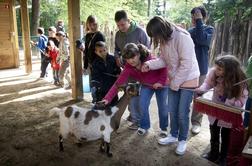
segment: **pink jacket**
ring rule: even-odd
[[[145,62],[149,67],[152,70],[158,69],[164,67],[164,66],[168,66],[168,75],[170,82],[170,88],[177,91],[180,87],[198,87],[198,79],[200,75],[198,64],[195,53],[194,48],[194,44],[189,33],[185,30],[179,27],[174,26],[173,31],[171,38],[167,43],[163,45],[161,43],[160,47],[161,57],[157,59],[146,62]]]
[[[212,68],[207,75],[207,76],[204,82],[198,89],[205,92],[212,88],[214,88],[212,99],[212,101],[217,102],[223,102],[228,105],[239,107],[243,107],[245,104],[248,97],[248,92],[247,88],[244,88],[242,95],[239,98],[223,99],[224,92],[223,79],[222,77],[216,77],[215,74],[215,68]],[[232,126],[232,124],[221,120],[219,120],[217,125],[222,127],[231,128]],[[208,117],[211,125],[212,124],[213,124],[216,119],[215,117],[209,116]],[[224,100],[226,101],[223,101]]]
[[[152,87],[152,85],[156,83],[159,83],[163,85],[167,85],[167,68],[165,67],[158,70],[152,70],[148,72],[141,72],[141,70],[139,70],[127,63],[126,64],[123,70],[119,76],[117,80],[111,88],[104,98],[105,99],[109,101],[107,102],[111,102],[112,100],[118,92],[117,87],[124,84],[128,81],[128,78],[131,78],[137,81],[140,81],[141,84],[149,86],[151,89]],[[153,59],[150,57],[147,60]]]

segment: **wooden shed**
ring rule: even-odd
[[[19,67],[18,42],[17,29],[16,21],[15,2],[14,0],[0,0],[0,69],[8,68],[12,68]]]

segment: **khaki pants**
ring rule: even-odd
[[[63,61],[61,64],[59,72],[59,81],[62,86],[71,86],[70,72],[69,61],[70,60],[65,60],[67,61]],[[64,78],[67,82],[67,84],[64,83]]]

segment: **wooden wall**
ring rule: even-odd
[[[7,68],[14,68],[19,66],[18,45],[17,29],[16,22],[16,14],[14,5],[15,1],[13,0],[0,0],[0,69]]]

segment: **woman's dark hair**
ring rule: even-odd
[[[130,43],[126,44],[122,52],[122,57],[125,59],[129,59],[135,57],[136,55],[140,55],[140,61],[143,62],[144,62],[147,57],[150,56],[150,52],[147,47],[142,44],[137,44],[137,45],[134,43]]]
[[[242,70],[240,62],[235,56],[231,55],[226,55],[218,57],[217,57],[215,61],[215,65],[219,66],[219,67],[223,68],[224,72],[224,79],[223,77],[224,83],[223,81],[224,87],[224,94],[228,99],[235,97],[235,98],[241,96],[242,93],[244,88],[248,87],[247,83],[242,83],[234,86],[234,84],[246,79],[246,76],[243,70]]]
[[[151,42],[155,43],[154,44],[154,48],[156,48],[160,42],[163,43],[168,41],[169,40],[170,40],[172,32],[173,32],[172,24],[168,22],[168,21],[161,17],[157,16],[154,16],[148,23],[146,29],[147,33],[151,39]]]
[[[88,27],[89,24],[94,23],[95,23],[97,19],[96,18],[94,15],[90,15],[87,17],[86,24],[86,31],[89,31],[90,29]]]
[[[127,20],[128,18],[127,14],[125,10],[120,10],[116,12],[115,15],[115,22],[119,22],[122,18],[123,19]]]
[[[194,13],[195,15],[196,10],[200,10],[203,17],[203,19],[205,19],[207,15],[207,12],[204,6],[197,6],[199,7],[194,7],[191,11],[192,16]]]

